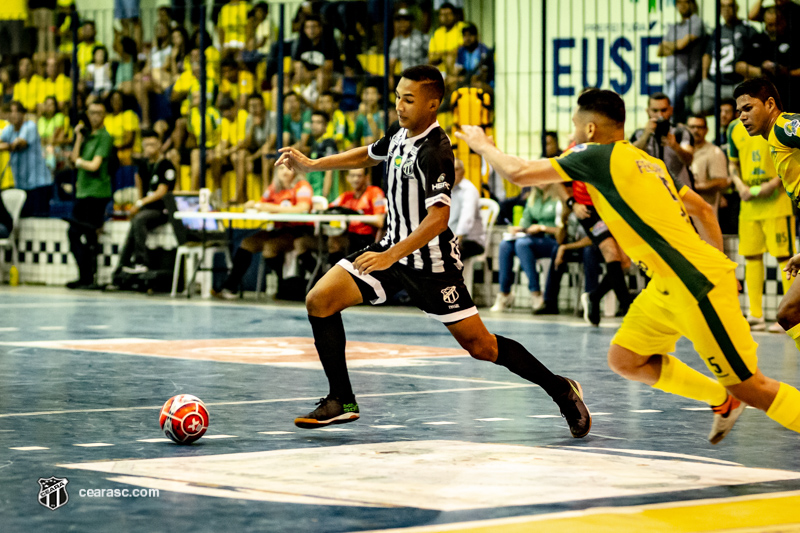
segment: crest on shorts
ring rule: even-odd
[[[448,304],[452,304],[456,302],[459,298],[459,294],[458,294],[455,286],[451,286],[441,290],[441,294],[442,292],[444,302]]]
[[[798,135],[798,130],[800,127],[800,120],[796,119],[786,123],[784,126],[784,131],[786,135],[791,137]]]
[[[65,487],[69,482],[67,478],[61,478],[51,477],[49,478],[39,478],[40,490],[38,496],[39,503],[53,511],[66,504],[69,500],[69,496]]]

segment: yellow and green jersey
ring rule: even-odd
[[[793,204],[800,206],[800,136],[800,114],[781,113],[769,134],[768,142],[773,163]]]
[[[565,181],[581,181],[589,185],[587,189],[598,212],[623,250],[652,278],[680,282],[698,302],[702,300],[717,282],[736,267],[723,253],[701,239],[693,227],[681,198],[689,189],[685,185],[678,191],[663,162],[634,147],[627,141],[620,141],[610,144],[584,144],[573,147],[558,158],[550,159],[552,165]]]
[[[221,116],[217,109],[210,106],[206,108],[205,118],[206,130],[206,148],[214,148],[220,141]],[[202,121],[200,110],[196,107],[191,107],[188,124],[188,131],[195,136],[199,145]]]
[[[728,127],[728,153],[730,161],[739,163],[741,179],[748,187],[759,186],[773,179],[778,175],[772,160],[769,143],[760,135],[750,136],[746,129],[739,119],[735,119]],[[740,206],[740,220],[761,220],[792,215],[792,207],[790,198],[779,187],[769,198],[755,198],[751,200],[742,202]]]

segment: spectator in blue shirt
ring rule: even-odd
[[[492,51],[484,44],[478,41],[478,29],[473,23],[467,23],[462,30],[463,40],[463,45],[458,48],[455,69],[458,80],[459,86],[478,86],[482,84],[493,86],[494,78],[494,67]]]
[[[27,199],[22,212],[22,216],[47,216],[49,212],[49,202],[52,189],[53,178],[45,163],[37,127],[34,121],[25,119],[26,109],[19,101],[11,101],[10,106],[9,123],[0,133],[0,151],[10,151],[10,164],[17,188],[27,191]]]

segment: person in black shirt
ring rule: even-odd
[[[442,322],[460,344],[473,358],[493,362],[540,386],[554,399],[575,438],[584,437],[590,431],[591,417],[583,401],[580,385],[573,380],[555,375],[516,341],[489,333],[479,316],[463,280],[462,265],[455,236],[448,227],[452,189],[455,181],[454,160],[451,142],[435,118],[444,94],[444,79],[435,67],[425,65],[405,69],[396,89],[396,108],[399,121],[399,130],[366,147],[355,148],[344,153],[312,160],[294,148],[284,148],[276,165],[282,164],[302,172],[373,167],[385,161],[387,165],[387,197],[388,213],[385,238],[337,262],[314,287],[306,298],[306,305],[318,353],[330,385],[330,393],[314,411],[294,420],[298,427],[311,429],[355,421],[360,415],[348,375],[345,357],[346,339],[340,311],[366,301],[378,305],[402,289],[406,290],[414,303],[430,317]]]
[[[131,224],[130,229],[120,256],[119,269],[130,274],[140,274],[148,271],[148,250],[146,246],[146,240],[148,232],[170,220],[163,197],[175,188],[176,172],[174,166],[164,155],[161,150],[162,144],[157,133],[151,130],[144,130],[142,134],[142,146],[144,158],[138,161],[136,182],[142,197],[130,208]]]
[[[303,24],[303,31],[292,44],[292,57],[295,74],[298,82],[305,79],[305,73],[315,77],[317,81],[317,89],[321,93],[329,89],[331,84],[335,61],[339,60],[339,52],[335,41],[324,36],[320,17],[316,15],[308,15]]]

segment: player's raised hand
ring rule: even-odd
[[[307,173],[313,169],[313,160],[304,155],[303,153],[296,149],[291,147],[280,148],[281,155],[275,164],[276,167],[282,164],[292,170],[298,171],[303,173]]]
[[[783,269],[786,274],[787,280],[791,280],[792,277],[796,277],[799,272],[800,274],[800,254],[797,254],[790,259],[787,264]]]
[[[456,137],[465,141],[474,152],[481,154],[485,150],[494,146],[493,139],[487,136],[483,128],[476,126],[465,125],[461,127],[461,131],[455,133]]]

